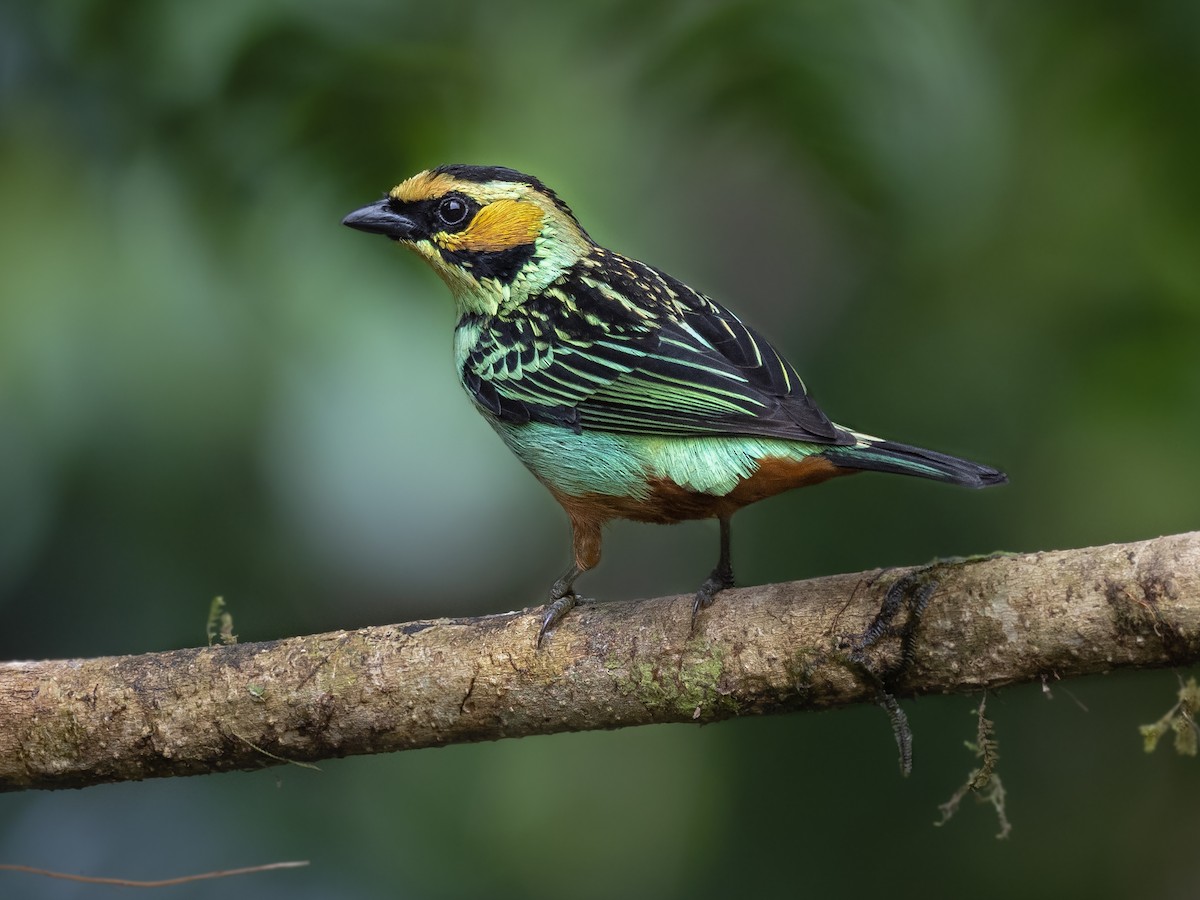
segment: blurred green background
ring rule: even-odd
[[[738,516],[734,554],[741,582],[762,583],[975,552],[1048,549],[1138,539],[1200,527],[1200,5],[1184,0],[1119,3],[888,2],[594,3],[355,2],[2,0],[0,21],[0,658],[94,656],[200,645],[210,598],[225,595],[242,640],[535,605],[568,558],[566,517],[468,406],[450,365],[451,304],[444,288],[413,256],[339,226],[340,218],[414,172],[446,161],[509,165],[540,176],[567,200],[599,242],[662,267],[732,306],[777,341],[834,419],[864,430],[997,464],[1011,475],[1010,487],[978,494],[909,479],[867,476],[773,499]],[[1146,757],[1136,730],[1173,703],[1176,674],[1156,672],[1006,690],[989,698],[1015,833],[1000,844],[990,810],[970,803],[942,830],[929,825],[970,768],[976,697],[911,700],[917,769],[901,781],[886,717],[877,709],[541,738],[330,762],[318,773],[295,768],[0,799],[0,861],[144,879],[282,859],[311,858],[312,869],[174,889],[173,897],[702,897],[794,894],[1196,896],[1200,766],[1165,749]],[[602,567],[581,583],[587,594],[611,599],[691,590],[713,565],[715,526],[699,522],[672,528],[613,526]],[[3,897],[108,896],[103,890],[0,874]]]

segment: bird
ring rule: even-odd
[[[454,331],[454,360],[461,383],[476,407],[512,452],[565,510],[572,529],[572,564],[551,586],[537,636],[537,646],[577,602],[576,580],[600,561],[603,526],[613,518],[660,524],[716,518],[720,536],[718,564],[692,597],[692,621],[734,582],[730,553],[730,519],[738,509],[781,492],[864,471],[895,473],[977,488],[1004,483],[1008,477],[997,469],[946,454],[886,440],[836,424],[818,407],[791,362],[734,312],[657,268],[610,250],[594,241],[565,202],[537,178],[502,166],[452,164],[421,171],[392,188],[383,198],[345,215],[343,225],[389,238],[419,255],[448,286],[459,316]]]

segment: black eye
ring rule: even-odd
[[[447,197],[442,200],[437,209],[438,215],[442,222],[449,226],[459,225],[466,219],[468,212],[468,207],[465,201],[457,197]]]

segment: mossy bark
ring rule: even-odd
[[[471,619],[444,619],[255,643],[116,657],[0,664],[0,790],[77,787],[106,782],[266,767],[282,763],[527,735],[826,708],[876,699],[878,684],[840,649],[842,636],[860,633],[876,614],[888,586],[911,570],[899,568],[728,591],[692,625],[690,596],[581,605],[536,650],[537,609]],[[910,663],[891,690],[900,696],[971,691],[1044,677],[1059,678],[1124,668],[1192,664],[1200,659],[1200,532],[1129,544],[942,563],[932,571],[938,582],[921,622]]]

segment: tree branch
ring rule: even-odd
[[[0,664],[0,790],[77,787],[106,782],[223,771],[505,737],[683,721],[709,722],[741,715],[828,708],[876,699],[877,683],[839,648],[841,636],[862,632],[878,611],[887,587],[910,570],[897,568],[725,592],[690,631],[691,597],[583,605],[564,620],[536,651],[537,609],[471,619],[444,619],[254,643],[118,657]],[[901,696],[978,690],[1043,677],[1064,677],[1131,668],[1189,664],[1200,660],[1200,531],[1129,544],[951,562],[933,568],[937,583],[917,632],[911,663],[891,690]]]

